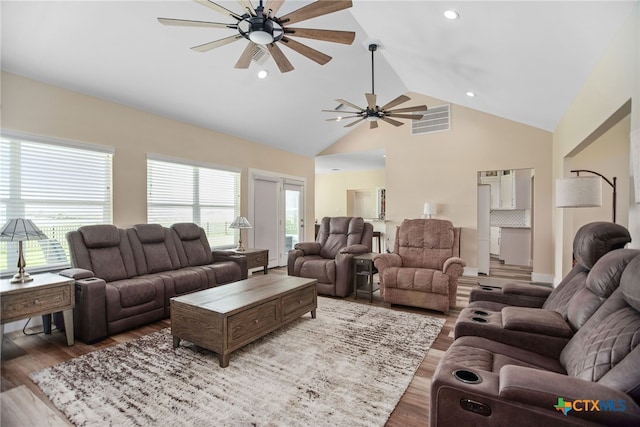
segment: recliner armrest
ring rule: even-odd
[[[294,247],[297,250],[301,250],[304,254],[305,255],[316,255],[320,254],[321,248],[321,247],[320,243],[316,242],[301,242],[296,244]]]
[[[374,261],[374,265],[380,272],[386,268],[393,267],[402,267],[402,261],[401,257],[397,254],[393,253],[385,253],[376,255],[375,254]]]
[[[529,296],[533,297],[546,299],[551,293],[554,289],[539,285],[528,284],[506,283],[502,288],[504,294],[512,295],[510,294]]]
[[[526,332],[564,338],[570,338],[573,334],[573,330],[560,313],[553,311],[536,308],[522,307],[506,307],[501,310],[503,327],[510,330]]]
[[[446,274],[448,269],[455,266],[458,267],[458,265],[460,270],[460,274],[462,273],[463,269],[466,265],[466,262],[462,259],[458,257],[452,257],[450,258],[449,258],[444,262],[442,271]]]
[[[358,254],[369,253],[369,249],[368,246],[361,244],[354,244],[356,245],[351,245],[343,248],[339,250],[339,253],[344,254]]]
[[[582,418],[594,422],[610,425],[640,425],[640,408],[629,395],[621,391],[600,384],[596,382],[588,381],[558,373],[514,365],[504,365],[500,371],[499,394],[502,398],[550,410],[563,410],[561,402],[571,402],[577,408],[569,410],[566,415]],[[610,410],[604,411],[595,409],[593,405],[603,405],[602,401]]]
[[[236,263],[240,266],[242,274],[241,275],[241,280],[247,279],[248,275],[248,269],[246,256],[229,251],[212,251],[214,262],[220,262],[231,261]]]
[[[70,268],[60,271],[58,274],[66,277],[75,279],[76,280],[90,278],[95,276],[94,272],[90,270],[86,269],[78,268]]]

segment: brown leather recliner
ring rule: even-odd
[[[288,252],[288,275],[316,279],[318,294],[345,297],[353,291],[353,259],[355,255],[372,252],[373,225],[364,221],[362,217],[324,217],[321,221],[317,237],[315,242],[303,242],[296,244],[294,249]]]
[[[584,286],[587,273],[598,260],[602,256],[611,250],[623,248],[631,239],[629,231],[621,225],[609,222],[593,222],[583,225],[576,233],[573,243],[573,254],[576,262],[572,269],[554,289],[532,284],[509,283],[499,287],[489,287],[481,285],[471,290],[468,307],[498,311],[507,306],[537,307],[557,311],[566,316],[566,305],[575,292]]]
[[[640,426],[640,278],[640,256],[635,256],[625,268],[618,287],[571,339],[558,357],[550,357],[484,338],[467,336],[456,339],[442,357],[432,379],[430,415],[432,427],[460,425],[489,426],[516,424],[520,427],[548,425],[559,426],[593,425]]]
[[[452,307],[456,305],[458,277],[462,274],[466,262],[460,258],[460,228],[453,227],[451,221],[435,219],[405,219],[397,229],[395,241],[394,253],[379,254],[375,256],[374,263],[379,272],[381,297],[387,303],[419,307],[436,310],[446,313]]]

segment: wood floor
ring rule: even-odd
[[[30,373],[68,360],[90,352],[132,340],[170,326],[170,320],[166,319],[143,327],[108,338],[95,345],[88,345],[78,341],[71,347],[67,347],[63,332],[54,331],[51,335],[38,334],[29,336],[20,331],[6,334],[2,348],[1,371],[1,392],[24,386],[40,399],[66,423],[66,417],[56,409],[48,399],[28,377]],[[387,426],[398,426],[407,427],[428,425],[430,384],[434,372],[440,359],[453,340],[453,327],[461,309],[467,305],[469,290],[479,282],[497,284],[506,279],[512,281],[524,278],[521,267],[512,268],[503,265],[497,266],[495,270],[499,277],[460,277],[457,299],[457,306],[446,315],[433,311],[394,306],[392,307],[381,300],[378,291],[374,295],[374,305],[424,314],[445,319],[445,325],[418,369],[411,383],[388,420]],[[32,425],[53,425],[45,412],[40,419],[43,423],[37,423]],[[22,412],[33,414],[34,408],[27,399]],[[268,274],[286,274],[286,269],[272,269]],[[2,427],[11,425],[2,415],[1,411]],[[2,405],[8,404],[9,398],[3,394]],[[370,304],[366,299],[362,298],[356,301],[365,304]],[[11,399],[12,404],[22,401]]]

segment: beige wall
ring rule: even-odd
[[[452,130],[426,135],[412,136],[408,125],[396,128],[382,123],[378,129],[370,130],[364,124],[320,154],[364,151],[382,148],[386,151],[385,185],[387,198],[386,232],[392,243],[396,226],[405,218],[420,218],[425,201],[438,203],[439,213],[434,217],[448,219],[461,228],[461,255],[469,268],[477,268],[477,172],[485,170],[531,168],[535,170],[536,178],[535,196],[536,205],[534,247],[534,274],[549,275],[553,270],[551,222],[551,133],[464,107],[451,105]],[[443,101],[412,93],[412,104],[443,105]],[[324,192],[322,188],[327,179],[318,179],[316,191],[320,194]]]
[[[242,169],[242,190],[241,209],[243,215],[247,215],[248,209],[248,168],[252,168],[305,178],[307,183],[306,218],[314,218],[314,160],[270,147],[138,110],[3,72],[1,97],[2,105],[2,129],[34,135],[115,147],[113,162],[113,222],[120,227],[146,222],[146,154],[151,153]],[[309,237],[313,237],[313,230],[309,230]]]
[[[591,142],[592,136],[611,120],[621,108],[631,100],[629,132],[640,131],[640,27],[640,5],[638,3],[612,41],[608,49],[589,77],[585,84],[555,130],[553,136],[553,178],[569,176],[569,171],[574,168],[571,156],[575,156]],[[554,225],[555,273],[556,278],[562,277],[571,267],[571,246],[576,226],[572,210],[564,209],[554,209]],[[618,212],[626,211],[627,223],[621,223],[629,228],[633,240],[630,247],[640,248],[640,205],[629,197],[618,200]],[[631,177],[618,174],[619,179],[629,182]],[[587,168],[595,170],[603,164],[599,163]],[[640,173],[636,170],[630,173]]]

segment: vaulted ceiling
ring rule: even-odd
[[[356,31],[356,38],[352,46],[313,40],[299,40],[334,58],[323,67],[290,50],[282,49],[296,70],[281,74],[270,57],[264,64],[253,63],[247,70],[233,69],[247,42],[242,40],[201,54],[189,48],[234,34],[230,29],[171,27],[158,24],[157,17],[229,22],[229,18],[192,1],[1,1],[2,28],[2,69],[24,76],[306,156],[314,156],[352,130],[339,122],[326,122],[331,115],[319,110],[336,108],[338,97],[365,106],[364,93],[371,90],[371,60],[367,45],[374,40],[383,46],[376,56],[376,92],[381,103],[406,92],[416,92],[547,130],[553,130],[637,1],[391,1],[355,0],[349,9],[305,21],[303,27]],[[287,0],[279,11],[280,16],[312,2]],[[239,2],[219,1],[224,7],[242,13]],[[455,9],[461,18],[451,21],[444,18],[444,10]],[[257,72],[264,68],[270,73],[266,79],[257,79]],[[466,91],[473,91],[477,96],[468,98]]]

